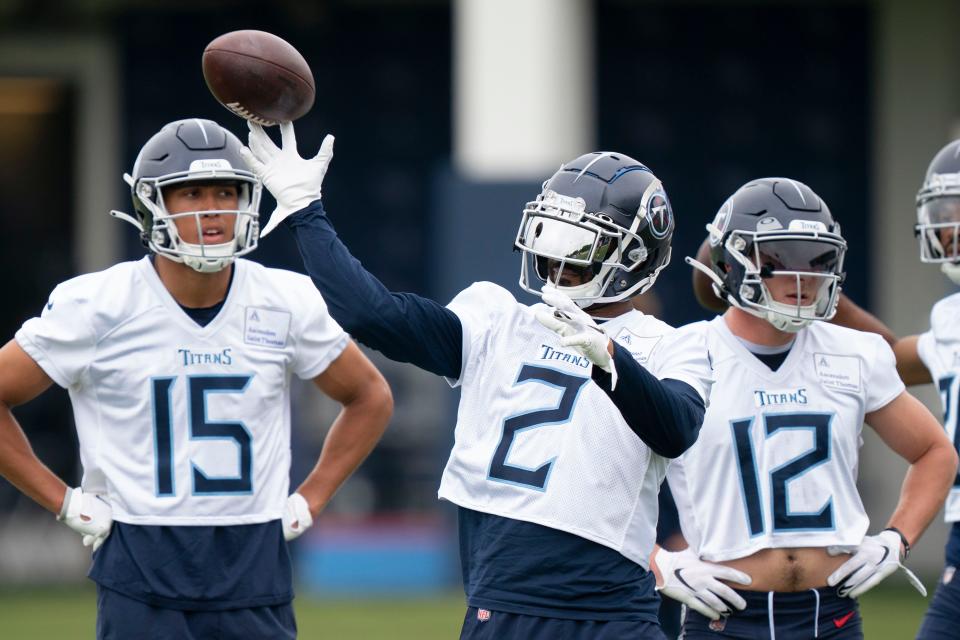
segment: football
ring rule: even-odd
[[[284,121],[293,121],[305,115],[312,107],[315,97],[315,82],[309,66],[303,56],[290,44],[278,36],[259,30],[240,30],[221,35],[207,45],[202,55],[202,69],[207,86],[216,99],[234,113],[248,120],[267,126]]]

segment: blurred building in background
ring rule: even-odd
[[[298,47],[312,66],[317,84],[317,105],[296,127],[301,149],[311,154],[327,131],[337,134],[336,157],[324,185],[324,203],[350,249],[392,289],[414,291],[444,301],[474,280],[491,279],[518,292],[519,257],[511,251],[522,208],[562,161],[594,149],[616,149],[647,163],[665,183],[678,219],[673,262],[655,287],[662,318],[676,325],[705,317],[690,294],[688,269],[681,258],[694,252],[724,198],[750,178],[780,174],[806,181],[828,202],[850,243],[845,290],[901,333],[924,331],[930,306],[948,290],[936,269],[920,265],[912,233],[914,195],[931,155],[959,132],[960,88],[952,74],[960,58],[960,42],[952,35],[960,7],[949,0],[855,2],[555,0],[289,0],[268,4],[233,1],[14,0],[0,4],[0,265],[5,275],[0,331],[9,338],[25,319],[38,313],[53,285],[69,277],[143,255],[135,233],[106,212],[131,206],[122,178],[143,142],[167,121],[191,116],[213,118],[245,139],[245,124],[216,103],[204,86],[199,58],[206,43],[227,30],[254,28],[274,32]],[[436,490],[453,434],[455,393],[434,376],[375,357],[393,385],[397,415],[383,442],[336,498],[323,522],[297,547],[301,578],[314,588],[363,592],[441,589],[458,581],[453,511],[436,502]],[[0,584],[82,579],[89,557],[71,533],[0,480]],[[70,483],[80,480],[72,418],[66,393],[55,388],[16,412],[41,458]],[[861,469],[863,492],[876,525],[887,518],[896,500],[903,466],[868,433]],[[300,481],[314,462],[334,405],[296,403],[293,480]],[[280,232],[269,237],[252,257],[269,265],[301,270],[290,234]],[[946,526],[935,523],[910,561],[929,574],[940,567]],[[938,413],[932,393],[921,394]]]

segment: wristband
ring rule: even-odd
[[[903,560],[907,559],[911,551],[911,547],[905,535],[897,528],[892,526],[887,528],[883,531],[891,531],[897,534],[900,538],[904,548],[904,553]]]

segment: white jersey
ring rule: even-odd
[[[712,358],[716,382],[698,441],[669,467],[668,480],[677,503],[683,534],[693,549],[705,560],[720,561],[745,557],[765,548],[858,545],[869,525],[856,485],[863,415],[884,407],[905,389],[896,372],[893,352],[881,337],[818,321],[798,333],[789,354],[777,371],[771,371],[732,334],[721,316],[711,321],[693,324],[704,336]]]
[[[290,374],[309,379],[319,375],[344,350],[349,338],[327,312],[326,305],[308,277],[242,260],[235,261],[233,281],[221,311],[206,327],[200,327],[180,307],[161,282],[148,257],[61,283],[53,292],[41,316],[27,321],[15,336],[18,343],[57,384],[69,390],[79,438],[84,490],[105,495],[118,522],[155,525],[232,525],[264,522],[281,518],[288,491],[290,458]]]
[[[929,372],[940,393],[944,414],[944,426],[949,437],[956,448],[958,441],[958,408],[957,404],[960,399],[960,293],[950,296],[938,302],[931,311],[930,330],[920,335],[917,345],[919,356]],[[945,521],[950,522],[960,521],[960,474],[948,494],[945,510]]]
[[[463,325],[463,365],[460,379],[450,383],[462,388],[453,448],[442,477],[439,496],[466,508],[562,530],[612,548],[645,568],[654,543],[658,493],[668,461],[651,451],[630,429],[617,408],[602,389],[590,380],[592,364],[574,349],[559,345],[559,337],[536,321],[535,311],[548,308],[542,304],[528,306],[518,303],[508,291],[492,283],[476,283],[459,294],[449,305]],[[679,332],[653,317],[634,311],[605,322],[605,331],[657,377],[678,379],[692,386],[704,399],[709,395],[710,369],[700,335]]]

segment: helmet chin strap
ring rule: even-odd
[[[814,320],[807,318],[802,318],[788,317],[774,311],[767,311],[765,319],[778,330],[788,333],[796,333],[811,324]]]
[[[193,256],[183,256],[183,264],[200,273],[214,273],[222,270],[234,262],[234,256],[215,258],[204,258]]]
[[[955,284],[960,285],[960,263],[951,263],[945,262],[941,264],[941,272],[945,275]]]

